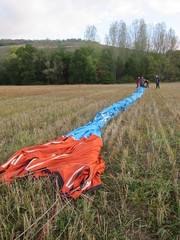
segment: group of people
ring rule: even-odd
[[[149,86],[149,81],[145,79],[144,79],[143,75],[140,79],[140,77],[138,77],[136,82],[137,86],[137,89],[140,85],[140,87],[144,87],[148,88]],[[160,79],[158,75],[156,75],[155,79],[156,89],[159,88],[160,88]]]
[[[142,78],[138,77],[136,82],[137,84],[137,89],[139,86],[147,88],[149,87],[149,81],[145,79],[143,78],[145,77],[140,77]]]

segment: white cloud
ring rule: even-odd
[[[131,24],[133,20],[143,18],[148,22],[160,22],[165,21],[169,27],[172,27],[176,32],[180,33],[180,27],[177,25],[180,20],[180,1],[174,0],[125,0],[110,0],[112,1],[106,0],[32,0],[28,1],[22,0],[0,0],[0,38],[20,38],[41,39],[46,38],[55,39],[78,38],[82,38],[87,25],[95,25],[102,40],[106,32],[108,32],[109,26],[114,20],[124,20],[127,24]]]
[[[149,7],[151,7],[153,11],[154,11],[163,16],[167,16],[171,15],[173,17],[174,14],[180,14],[180,1],[174,0],[151,0],[149,3]]]

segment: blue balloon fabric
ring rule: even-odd
[[[15,176],[20,178],[25,176],[31,172],[35,177],[56,175],[58,177],[60,188],[61,186],[60,194],[75,199],[80,196],[82,192],[86,192],[101,188],[101,183],[100,174],[104,173],[105,166],[105,162],[99,154],[103,144],[101,136],[101,130],[107,122],[108,122],[120,112],[125,110],[129,106],[133,104],[138,98],[141,98],[145,89],[140,87],[137,92],[126,98],[102,110],[94,117],[93,121],[88,123],[84,126],[80,127],[69,133],[65,137],[63,136],[56,140],[53,140],[47,143],[29,147],[20,150],[13,154],[4,164],[0,166],[0,182],[6,181],[5,182],[9,183],[13,180]]]
[[[134,92],[131,96],[124,99],[118,102],[114,103],[110,106],[109,107],[104,109],[98,113],[97,114],[94,118],[92,122],[87,123],[87,124],[72,131],[65,135],[67,137],[72,136],[75,140],[79,140],[83,138],[84,137],[89,138],[93,133],[101,138],[101,130],[107,122],[108,122],[120,112],[124,111],[127,107],[132,105],[137,99],[141,98],[146,88],[141,87],[140,86],[135,94]]]

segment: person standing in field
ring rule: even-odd
[[[138,77],[136,81],[137,85],[137,89],[139,87],[140,79],[140,77]]]
[[[140,79],[140,86],[143,87],[144,85],[144,79],[143,75]]]
[[[160,79],[158,75],[156,75],[155,81],[156,85],[156,89],[161,87],[160,86],[160,84],[159,86],[160,82]]]

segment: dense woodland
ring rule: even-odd
[[[34,41],[30,40],[0,40],[0,47],[9,46],[9,54],[0,63],[0,85],[21,85],[44,84],[93,84],[104,83],[102,84],[115,83],[134,82],[138,76],[143,76],[151,82],[154,82],[155,75],[159,75],[161,81],[180,81],[180,51],[178,50],[178,38],[173,29],[167,29],[165,23],[159,23],[154,26],[150,24],[146,24],[144,19],[134,20],[129,27],[124,21],[117,21],[112,23],[109,29],[109,33],[105,37],[105,44],[98,43],[98,38],[96,26],[87,26],[84,37],[86,41],[79,39],[73,39],[65,41],[55,40]],[[74,50],[71,46],[76,43]]]

